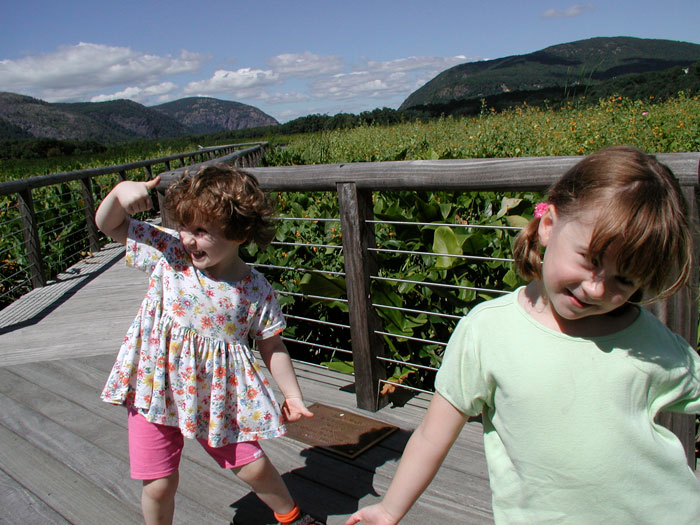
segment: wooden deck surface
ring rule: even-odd
[[[140,482],[129,479],[125,409],[101,402],[99,396],[122,339],[145,292],[146,276],[123,265],[122,247],[114,245],[70,269],[53,284],[30,293],[0,313],[0,477],[0,524],[37,524],[66,523],[102,525],[140,523]],[[419,423],[429,400],[419,396],[372,413],[356,410],[351,378],[306,364],[295,365],[307,403],[318,402],[362,414],[397,426],[401,429],[352,460],[282,437],[262,444],[302,507],[331,524],[340,524],[359,507],[376,502],[388,487],[409,434]],[[489,487],[483,449],[481,424],[468,423],[437,476],[402,523],[419,525],[444,523],[479,524],[492,522]],[[228,524],[235,515],[242,523],[259,524],[275,523],[270,512],[233,473],[220,469],[196,442],[185,443],[174,522],[184,524]]]

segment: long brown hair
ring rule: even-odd
[[[566,172],[549,190],[547,203],[554,206],[558,217],[573,221],[582,210],[595,209],[597,214],[589,248],[590,258],[601,258],[612,242],[620,242],[620,249],[616,251],[617,270],[640,283],[640,290],[657,295],[652,300],[668,297],[678,291],[688,280],[693,256],[692,236],[688,220],[688,207],[677,180],[669,168],[652,156],[630,146],[617,146],[603,149],[586,157]],[[539,219],[535,218],[517,235],[514,245],[515,268],[526,280],[541,279],[542,250],[538,236]]]

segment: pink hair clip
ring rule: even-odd
[[[534,217],[538,219],[542,217],[546,212],[548,210],[549,204],[545,202],[540,202],[535,206],[534,211]]]

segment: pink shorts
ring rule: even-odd
[[[133,479],[145,480],[158,479],[166,477],[178,470],[181,455],[184,444],[184,438],[179,428],[148,422],[145,417],[130,407],[128,413],[128,435],[131,475]],[[223,468],[229,469],[243,466],[256,460],[265,454],[258,443],[254,441],[235,443],[216,448],[210,446],[205,439],[197,439],[211,457]]]

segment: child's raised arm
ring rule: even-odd
[[[104,199],[98,208],[95,217],[96,224],[101,231],[116,241],[124,243],[127,236],[131,214],[146,211],[153,207],[149,192],[159,184],[161,176],[157,176],[148,182],[124,181],[116,185]]]
[[[421,423],[412,435],[406,446],[396,473],[382,502],[359,510],[346,521],[346,525],[358,523],[380,525],[394,525],[401,520],[432,480],[467,420],[466,416],[460,412],[444,398],[436,392]]]
[[[285,345],[280,336],[276,336],[257,341],[257,347],[265,364],[284,396],[283,415],[287,421],[296,421],[303,416],[312,417],[313,413],[306,408],[291,360]]]

